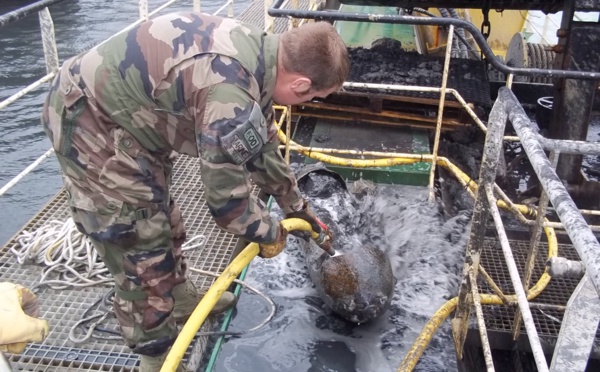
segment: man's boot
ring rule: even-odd
[[[177,322],[181,323],[186,321],[194,310],[202,298],[204,294],[200,292],[192,281],[189,278],[186,282],[178,285],[173,288],[173,294],[175,302],[174,307],[173,314]],[[235,306],[237,302],[237,298],[232,292],[224,292],[210,312],[211,315],[224,312]]]

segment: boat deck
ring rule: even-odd
[[[87,313],[89,308],[108,293],[110,287],[90,287],[59,290],[41,288],[38,294],[41,307],[41,317],[49,321],[50,333],[45,341],[40,343],[30,343],[21,355],[9,355],[9,360],[15,370],[40,371],[62,371],[69,370],[86,371],[137,371],[138,358],[119,340],[106,340],[92,338],[85,342],[75,343],[69,340],[69,332]],[[226,267],[238,242],[235,236],[223,231],[215,225],[204,200],[204,188],[200,178],[200,169],[197,159],[181,155],[176,161],[173,174],[173,197],[181,208],[189,238],[200,235],[205,237],[204,248],[187,252],[190,266],[219,273]],[[42,267],[33,265],[19,266],[9,249],[18,245],[16,238],[21,231],[0,250],[0,280],[13,282],[32,288],[39,280]],[[491,239],[486,242],[482,264],[506,293],[513,293],[502,254],[495,240]],[[52,220],[65,220],[69,217],[64,189],[56,195],[31,221],[23,227],[22,231],[32,231]],[[553,279],[548,287],[535,302],[564,306],[578,281],[570,279]],[[488,331],[509,334],[512,327],[513,308],[494,306],[484,307]],[[560,326],[561,310],[534,310],[535,321],[541,336],[556,337]],[[264,7],[262,0],[256,0],[237,18],[263,28]],[[189,357],[199,355],[206,344],[206,338],[197,338],[184,358],[193,369],[200,362]],[[527,241],[510,241],[518,264],[522,267],[527,254]],[[206,289],[212,284],[214,278],[191,273],[191,277],[199,287]],[[573,259],[578,259],[572,245],[559,245],[559,255]],[[276,19],[275,32],[280,32],[288,27],[288,20]],[[540,254],[533,280],[538,279],[544,264],[544,258]],[[215,321],[209,318],[203,327],[211,328]],[[301,9],[308,9],[308,1],[299,1]],[[111,327],[116,328],[114,318]]]

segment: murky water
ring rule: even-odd
[[[238,372],[249,371],[395,371],[426,322],[445,301],[457,294],[459,281],[458,273],[463,262],[468,216],[461,214],[450,220],[444,222],[437,205],[429,204],[424,188],[405,186],[380,186],[357,199],[337,194],[326,199],[310,198],[318,215],[329,214],[341,230],[357,229],[362,242],[370,242],[386,252],[390,258],[397,281],[392,303],[388,311],[371,323],[356,325],[344,320],[327,309],[317,294],[305,266],[302,240],[289,237],[285,252],[271,260],[255,259],[251,265],[247,281],[271,296],[278,306],[276,317],[268,324],[254,333],[228,339],[220,354],[216,370]],[[454,351],[449,327],[447,322],[436,334],[416,370],[425,371],[456,371]],[[247,329],[259,323],[267,314],[267,307],[256,295],[243,294],[231,330]],[[348,210],[358,212],[348,217]]]
[[[54,21],[60,62],[95,45],[138,19],[138,0],[69,0],[50,7]],[[4,185],[51,147],[41,127],[39,118],[42,103],[49,84],[46,84],[0,112],[0,185]],[[0,88],[0,100],[5,99],[46,74],[37,14],[0,28]],[[4,243],[56,194],[62,185],[57,161],[53,155],[0,199],[0,245]],[[0,14],[4,14],[29,2],[21,0],[5,0],[0,3]],[[192,9],[192,0],[180,0],[162,13]],[[225,2],[221,0],[202,0],[203,11],[213,13]],[[236,0],[235,14],[240,14],[250,0]],[[149,0],[149,9],[153,11],[167,0]]]

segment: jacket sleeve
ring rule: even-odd
[[[303,203],[303,199],[297,185],[296,178],[283,158],[279,150],[273,144],[277,142],[277,138],[267,143],[271,150],[263,152],[246,165],[247,170],[251,173],[252,180],[266,193],[273,196],[284,213],[289,213],[302,207]]]
[[[201,166],[201,175],[205,188],[205,199],[216,224],[227,231],[253,242],[268,243],[275,241],[277,235],[278,221],[270,216],[265,204],[252,194],[252,185],[250,181],[250,174],[246,168],[248,160],[255,157],[267,141],[266,130],[266,121],[253,97],[244,89],[237,85],[226,83],[211,85],[207,91],[206,101],[203,118],[196,118],[196,134]]]

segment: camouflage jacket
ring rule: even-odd
[[[271,218],[263,203],[251,194],[251,180],[274,198],[286,213],[302,203],[295,178],[274,145],[277,140],[273,119],[272,98],[277,70],[278,35],[267,35],[260,29],[228,19],[190,12],[169,14],[152,19],[127,32],[117,35],[71,62],[100,109],[117,124],[127,130],[150,152],[164,155],[172,151],[200,157],[206,202],[217,224],[226,230],[254,242],[273,242],[277,233],[277,221]]]

